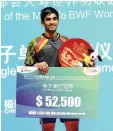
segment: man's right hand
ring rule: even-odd
[[[45,62],[42,62],[34,64],[34,67],[38,67],[38,68],[42,74],[46,74],[48,71],[48,64]]]

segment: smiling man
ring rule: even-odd
[[[25,65],[28,66],[33,66],[38,67],[40,71],[42,74],[46,74],[48,71],[48,67],[61,67],[61,66],[58,59],[58,51],[61,46],[68,38],[56,32],[58,24],[59,24],[59,14],[56,9],[55,9],[51,7],[47,7],[42,10],[41,13],[40,18],[41,16],[41,22],[45,29],[45,33],[44,33],[40,36],[34,39],[30,42],[28,46],[27,51],[25,62]],[[55,126],[56,118],[41,118],[42,131],[53,131],[55,130]],[[63,123],[65,123],[66,129],[66,131],[78,131],[79,121],[78,119],[61,119],[59,120]]]

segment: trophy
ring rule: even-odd
[[[102,61],[101,57],[99,56],[97,52],[95,52],[90,44],[86,41],[82,39],[78,38],[71,38],[73,39],[69,39],[65,42],[63,44],[60,48],[59,51],[58,58],[59,56],[59,61],[62,67],[91,67],[95,66],[95,60],[98,58],[99,61]]]

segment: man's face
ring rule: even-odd
[[[54,13],[50,13],[52,14],[48,14],[44,19],[44,22],[41,23],[44,25],[46,31],[51,32],[55,32],[57,28],[57,26],[59,22],[56,15]]]

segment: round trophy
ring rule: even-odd
[[[63,43],[64,44],[60,47],[58,57],[59,57],[59,61],[62,67],[81,67],[83,66],[83,62],[86,57],[88,58],[90,54],[90,53],[88,52],[93,50],[90,44],[86,41],[82,39],[78,38],[74,38],[70,39]]]

